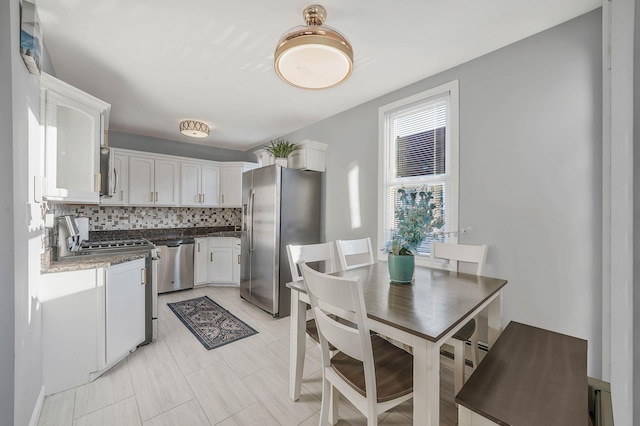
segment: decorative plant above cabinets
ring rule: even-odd
[[[41,120],[43,124],[43,137],[45,144],[45,176],[42,192],[46,199],[59,202],[81,204],[98,204],[100,189],[99,148],[104,143],[109,121],[110,105],[74,87],[43,72],[40,78],[41,90]],[[40,188],[36,188],[36,193],[40,192]]]

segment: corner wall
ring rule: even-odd
[[[2,29],[9,28],[8,43],[9,51],[3,52],[4,63],[10,63],[11,109],[9,115],[11,133],[7,139],[8,146],[1,159],[12,163],[0,168],[3,177],[1,185],[12,185],[5,199],[12,200],[1,207],[11,209],[11,217],[4,221],[6,246],[11,254],[0,256],[3,262],[10,258],[11,267],[3,270],[3,278],[13,286],[12,291],[3,292],[2,300],[13,302],[13,317],[9,324],[14,324],[13,355],[13,401],[12,408],[14,426],[25,426],[36,420],[37,410],[44,396],[42,389],[42,323],[41,306],[38,298],[40,287],[40,257],[42,250],[43,228],[40,205],[34,202],[33,186],[34,176],[43,174],[42,146],[39,120],[40,110],[39,79],[29,73],[19,53],[20,21],[20,0],[3,1],[3,8],[8,3],[8,13],[1,13]]]
[[[297,131],[283,136],[292,141],[311,139],[328,144],[326,183],[326,240],[370,237],[377,242],[378,152],[378,110],[381,106],[456,79],[460,85],[460,228],[473,227],[470,233],[461,236],[460,243],[489,244],[486,275],[508,278],[504,301],[504,324],[514,320],[578,337],[588,340],[588,374],[600,378],[602,357],[601,324],[601,289],[602,69],[602,13],[599,9],[585,15]],[[350,175],[356,184],[349,187]]]
[[[9,426],[14,424],[14,356],[15,340],[14,327],[15,323],[14,314],[15,290],[14,275],[13,230],[13,202],[0,203],[0,222],[5,224],[2,235],[5,240],[5,244],[0,245],[0,268],[2,272],[0,306],[0,360],[0,426]],[[13,172],[12,159],[13,155],[12,94],[12,62],[4,58],[11,58],[11,48],[15,39],[12,35],[15,25],[12,3],[16,5],[15,1],[9,2],[3,0],[0,4],[0,59],[0,93],[0,139],[2,154],[0,158],[0,197],[4,200],[13,200]]]

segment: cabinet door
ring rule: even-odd
[[[155,178],[154,163],[153,159],[146,157],[132,156],[129,157],[129,204],[135,206],[150,205],[154,205],[155,201],[155,189],[154,182]]]
[[[113,195],[110,199],[104,197],[100,199],[100,204],[105,205],[128,205],[128,184],[129,162],[129,156],[118,152],[114,150],[113,166],[114,170],[113,181]]]
[[[243,166],[226,166],[221,168],[221,206],[228,207],[240,207],[241,203],[242,180]]]
[[[228,283],[233,282],[233,270],[232,268],[233,248],[222,248],[212,247],[210,250],[210,266],[209,273],[211,282]]]
[[[209,245],[208,238],[196,238],[195,241],[194,267],[195,283],[197,285],[204,284],[209,282]]]
[[[179,161],[160,159],[155,159],[155,204],[163,206],[176,206],[179,202],[179,194],[180,190],[179,185],[180,178],[179,165]]]
[[[45,274],[41,275],[43,282],[40,298],[42,313],[42,350],[43,382],[48,395],[89,383],[91,373],[104,367],[97,359],[99,352],[98,338],[103,337],[97,334],[101,324],[98,320],[99,312],[99,302],[95,269]]]
[[[202,206],[206,207],[219,206],[219,167],[211,165],[203,164],[202,167],[202,181],[201,192],[203,196],[202,201]]]
[[[105,345],[106,353],[106,364],[109,365],[117,361],[145,340],[145,282],[144,278],[146,275],[144,258],[110,267],[106,270],[105,291],[105,297],[106,303],[105,307],[106,341]]]
[[[101,112],[92,109],[68,96],[46,90],[45,95],[45,133],[46,159],[45,174],[48,182],[47,199],[58,201],[97,204],[99,199],[99,157],[98,153],[101,137]]]
[[[180,204],[183,206],[200,206],[202,198],[200,190],[200,184],[202,177],[201,166],[195,163],[181,162],[181,179]]]

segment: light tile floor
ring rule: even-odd
[[[299,401],[293,402],[288,398],[289,318],[276,319],[240,298],[237,287],[206,287],[161,295],[159,299],[159,336],[150,344],[139,348],[116,366],[92,383],[46,397],[39,422],[39,426],[100,426],[104,425],[123,426],[184,426],[301,425],[318,425],[321,395],[320,352],[309,338],[305,364],[302,394]],[[204,348],[168,307],[167,303],[199,297],[206,295],[257,330],[258,334],[209,351]],[[441,372],[441,425],[457,425],[457,412],[454,403],[452,363],[444,357]],[[413,405],[411,400],[378,418],[381,425],[410,425]],[[343,399],[339,409],[340,425],[366,425],[366,419]]]

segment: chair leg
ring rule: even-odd
[[[320,425],[323,426],[331,424],[329,421],[330,413],[331,415],[331,403],[333,391],[332,390],[333,387],[329,381],[325,379],[323,373],[323,384],[321,405],[320,418]]]
[[[339,394],[338,390],[334,386],[330,386],[330,395],[329,416],[328,421],[330,425],[336,425],[338,422],[338,418]]]
[[[464,348],[465,342],[455,339],[451,339],[454,346],[454,384],[455,394],[457,395],[464,383],[465,352]]]
[[[474,372],[477,367],[480,360],[479,356],[478,339],[478,316],[475,316],[475,322],[476,326],[472,335],[470,339],[471,341],[471,355],[473,366]]]

